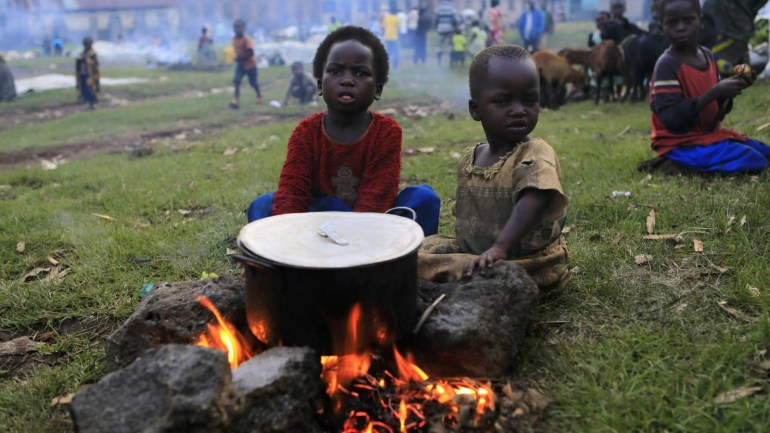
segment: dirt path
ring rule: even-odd
[[[3,111],[0,116],[0,132],[11,129],[24,124],[37,124],[61,118],[87,110],[86,105],[75,102],[73,93],[73,100],[61,103],[55,103],[47,104],[42,111],[18,108]],[[230,89],[214,88],[205,90],[197,89],[189,90],[182,93],[145,98],[132,98],[126,93],[114,89],[105,94],[98,106],[100,110],[127,106],[150,101],[156,101],[174,98],[198,98],[203,96],[221,93]]]
[[[27,148],[15,151],[0,153],[0,171],[39,164],[44,160],[54,161],[88,159],[96,155],[126,153],[142,156],[151,153],[155,145],[163,138],[203,137],[226,129],[252,127],[281,121],[302,120],[308,113],[277,113],[256,116],[242,121],[221,125],[206,127],[204,132],[196,126],[169,128],[162,128],[152,131],[122,134],[104,139],[41,147]],[[438,104],[437,98],[423,97],[407,101],[394,101],[381,105],[377,111],[390,115],[401,115],[416,118],[451,109],[446,103]],[[41,123],[83,110],[79,105],[66,105],[38,113],[20,113],[16,120],[33,123]],[[148,99],[142,99],[128,103],[138,103]],[[3,123],[7,116],[3,115]]]
[[[180,140],[187,137],[203,136],[204,132],[196,127],[188,127],[166,128],[148,132],[123,134],[101,140],[80,142],[42,147],[28,148],[10,152],[0,153],[0,171],[37,164],[44,160],[56,161],[88,159],[97,155],[110,153],[114,154],[127,153],[142,156],[149,154],[160,139],[169,138],[176,138]],[[209,134],[225,129],[236,127],[251,127],[293,118],[302,119],[302,115],[298,114],[293,116],[275,116],[269,115],[259,116],[243,121],[222,126],[208,128],[205,133]]]

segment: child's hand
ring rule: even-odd
[[[755,82],[756,78],[756,74],[753,70],[750,65],[746,64],[739,64],[734,66],[733,71],[734,76],[741,78],[746,82],[747,86],[751,85]]]
[[[732,98],[741,94],[741,91],[748,86],[747,82],[742,78],[734,76],[722,80],[715,85],[713,89],[717,98],[722,99]]]
[[[468,261],[464,267],[463,274],[466,277],[470,277],[477,265],[481,274],[484,275],[487,269],[492,267],[496,261],[503,259],[507,256],[506,251],[501,248],[496,246],[493,246],[480,255]]]

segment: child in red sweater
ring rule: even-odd
[[[277,191],[260,196],[250,204],[247,215],[249,222],[269,216],[289,213],[323,211],[384,212],[393,207],[408,207],[415,211],[417,221],[422,227],[426,235],[437,233],[440,200],[429,185],[417,185],[398,192],[401,161],[401,130],[398,124],[388,117],[368,111],[374,100],[379,100],[388,76],[388,56],[379,39],[369,31],[359,27],[345,26],[334,31],[320,44],[313,62],[313,75],[317,79],[320,93],[327,105],[327,111],[310,116],[299,123],[289,139],[287,154],[280,176]]]

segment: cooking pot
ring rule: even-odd
[[[279,215],[255,221],[243,227],[238,236],[238,245],[243,255],[233,257],[246,264],[245,271],[247,320],[252,333],[266,345],[310,346],[323,355],[340,355],[367,350],[377,346],[388,345],[411,330],[415,319],[417,283],[417,252],[424,238],[422,228],[410,219],[389,214],[342,212],[317,212]],[[354,330],[349,329],[349,318],[356,304],[360,313]]]

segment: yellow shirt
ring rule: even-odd
[[[466,48],[467,41],[466,37],[462,34],[456,34],[452,36],[453,50],[456,52],[464,52]]]
[[[400,21],[397,15],[393,14],[388,14],[383,18],[384,38],[386,40],[398,40],[398,32],[400,25]]]

